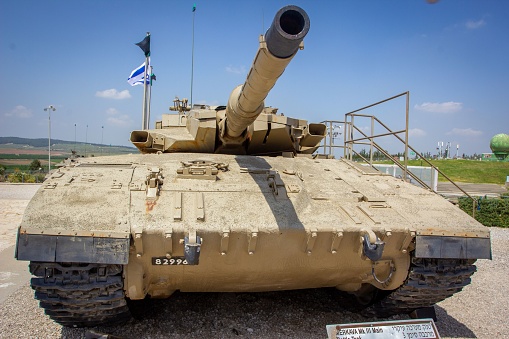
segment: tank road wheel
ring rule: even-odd
[[[475,260],[451,259],[429,259],[413,258],[408,277],[404,283],[398,289],[391,291],[384,291],[376,289],[364,287],[356,293],[356,298],[359,302],[357,311],[361,310],[361,314],[367,317],[388,317],[397,314],[410,313],[416,309],[432,306],[458,292],[471,281],[470,277],[476,271]]]
[[[35,298],[39,300],[41,307],[45,309],[45,313],[54,321],[64,326],[71,327],[91,327],[106,324],[110,325],[125,322],[131,317],[126,301],[123,288],[122,271],[122,265],[70,263],[52,263],[30,262],[29,271],[37,277],[31,278],[31,286],[35,292]]]

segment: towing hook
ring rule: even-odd
[[[379,260],[382,256],[385,244],[385,242],[381,241],[377,236],[374,244],[370,243],[369,235],[368,234],[364,234],[363,239],[363,254],[372,261],[374,262]]]
[[[198,265],[199,261],[201,244],[202,242],[200,237],[194,234],[184,238],[184,255],[188,265]]]

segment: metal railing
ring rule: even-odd
[[[376,169],[373,165],[373,160],[374,148],[393,162],[403,171],[403,175],[402,179],[406,181],[411,178],[430,191],[434,191],[431,187],[408,169],[408,151],[411,150],[419,158],[435,170],[464,194],[472,200],[473,212],[474,217],[477,204],[477,200],[455,183],[444,173],[439,168],[434,165],[408,143],[409,121],[409,110],[410,92],[407,91],[389,98],[347,113],[345,115],[344,121],[333,120],[321,121],[328,127],[328,132],[321,146],[324,154],[332,155],[335,148],[342,148],[344,151],[344,158],[351,160],[357,156],[372,167]],[[393,131],[379,119],[373,115],[358,113],[401,97],[405,97],[405,129]],[[403,162],[395,158],[377,142],[374,142],[376,138],[386,137],[391,135],[404,144],[405,148]],[[370,119],[371,126],[369,135],[361,130],[362,129],[355,125],[355,117]],[[343,145],[338,145],[334,144],[334,140],[337,136],[333,130],[337,127],[341,128],[340,124],[342,124],[344,138]],[[354,145],[365,145],[369,146],[369,159],[367,159],[361,154],[354,149]],[[382,133],[375,134],[375,126],[382,129]],[[403,137],[399,136],[404,133]]]

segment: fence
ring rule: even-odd
[[[438,180],[438,172],[435,168],[431,167],[415,166],[407,166],[407,170],[417,177],[435,192],[437,192]],[[393,177],[402,178],[404,174],[402,169],[396,165],[382,164],[373,164],[370,165],[376,168],[383,173],[392,175]],[[418,181],[412,180],[412,177],[408,174],[407,179],[409,182],[421,187],[423,187]],[[371,166],[368,164],[362,164],[365,166]]]
[[[2,175],[0,173],[0,182],[23,183],[42,183],[45,179],[47,173],[41,170],[32,171],[30,170],[23,171],[17,170],[4,170]]]

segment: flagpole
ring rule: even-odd
[[[143,80],[144,78],[144,88],[143,99],[142,118],[142,130],[143,130],[147,129],[146,124],[146,106],[147,88],[146,79],[147,73],[148,61],[148,57],[146,57],[145,64],[145,71],[144,69],[145,74]]]
[[[193,5],[193,13],[192,32],[192,54],[191,81],[191,90],[190,97],[191,109],[193,106],[193,88],[194,68],[194,33],[195,19],[196,5]]]
[[[150,121],[151,103],[151,98],[152,80],[153,68],[154,67],[150,66],[150,73],[148,74],[148,78],[150,82],[149,86],[148,97],[148,106],[147,123],[147,130],[150,126]]]
[[[148,129],[147,112],[147,78],[148,68],[149,58],[150,54],[147,54],[146,56],[144,72],[144,85],[143,106],[142,127],[143,131],[144,130]],[[147,36],[150,36],[150,32],[147,32]]]

